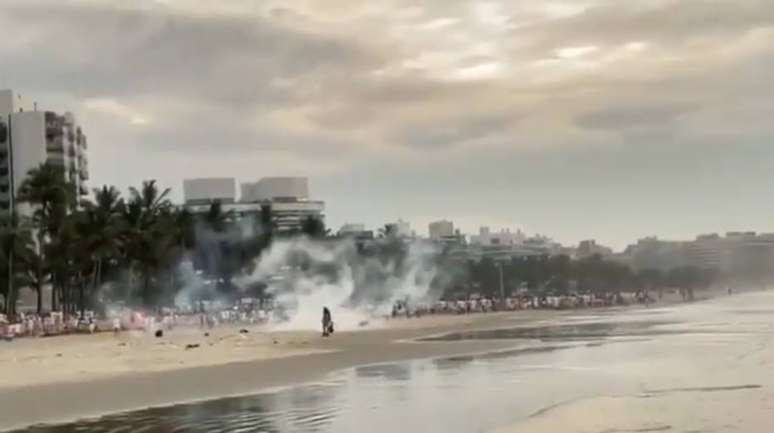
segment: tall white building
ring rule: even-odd
[[[30,170],[46,162],[62,168],[64,178],[74,184],[79,195],[88,195],[88,190],[86,183],[89,177],[87,150],[87,138],[71,113],[58,114],[52,111],[39,111],[35,103],[31,105],[11,89],[0,90],[0,211],[8,211],[16,202],[16,196],[21,185]]]
[[[236,182],[234,178],[197,178],[193,179],[185,179],[183,182],[184,203],[193,205],[198,204],[209,204],[217,201],[223,204],[232,203],[236,202]]]
[[[475,244],[485,246],[508,245],[519,245],[525,242],[527,238],[525,234],[521,230],[517,230],[515,233],[510,231],[510,229],[502,229],[497,232],[492,232],[489,227],[483,226],[485,227],[480,227],[478,235],[471,235],[470,240],[471,244]]]
[[[338,232],[341,235],[355,234],[360,233],[365,231],[365,224],[361,223],[346,223],[341,226]]]
[[[428,230],[429,238],[433,240],[442,240],[440,239],[451,237],[455,235],[453,222],[445,220],[442,220],[429,223]]]
[[[258,202],[270,200],[303,201],[307,200],[309,196],[308,178],[304,177],[267,177],[255,182],[242,183],[240,200],[244,202]]]
[[[207,211],[211,203],[217,201],[222,203],[224,211],[230,211],[238,217],[260,214],[265,205],[270,206],[272,218],[278,231],[291,231],[300,229],[304,220],[309,217],[324,219],[325,202],[309,199],[308,179],[303,177],[275,177],[273,178],[264,178],[256,182],[241,183],[241,193],[237,202],[235,195],[235,180],[231,178],[212,178],[186,179],[183,184],[185,203],[186,208],[195,213],[202,213]]]

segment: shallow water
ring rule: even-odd
[[[532,418],[550,415],[556,408],[588,398],[628,396],[656,399],[675,394],[691,393],[701,395],[749,392],[772,392],[768,363],[774,359],[768,344],[774,328],[774,311],[768,316],[766,306],[774,306],[774,296],[766,293],[731,297],[709,302],[636,312],[592,316],[579,313],[548,326],[456,334],[438,337],[434,340],[455,340],[475,338],[514,339],[515,349],[496,353],[356,367],[329,375],[324,381],[264,394],[131,412],[56,426],[38,426],[19,431],[30,432],[377,432],[416,431],[452,433],[484,432]],[[701,414],[701,407],[685,409],[689,412]]]

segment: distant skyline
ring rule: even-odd
[[[148,178],[174,189],[173,200],[182,200],[182,178],[232,176],[244,182],[267,176],[309,176],[312,197],[326,200],[329,227],[336,229],[345,222],[362,222],[373,228],[401,217],[423,234],[429,221],[446,218],[470,234],[482,225],[545,234],[569,245],[590,237],[617,250],[648,234],[667,239],[690,239],[700,233],[742,230],[774,231],[774,36],[774,2],[767,0],[724,1],[674,0],[423,1],[285,0],[133,0],[3,0],[0,24],[8,38],[0,38],[0,87],[16,89],[43,109],[74,112],[89,137],[91,185],[114,184],[123,190]]]

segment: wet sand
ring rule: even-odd
[[[639,359],[630,355],[617,359],[610,367],[624,370],[628,379],[639,381],[639,391],[595,396],[574,400],[570,399],[540,409],[516,424],[496,429],[490,433],[573,433],[716,432],[768,433],[774,430],[771,424],[774,419],[774,377],[771,373],[774,365],[774,292],[760,292],[716,299],[700,308],[691,307],[676,311],[684,314],[686,322],[682,324],[682,335],[657,334],[658,357],[651,353]]]
[[[423,358],[438,358],[523,348],[524,340],[545,337],[567,337],[567,329],[553,327],[558,324],[574,323],[574,319],[595,320],[601,317],[625,318],[633,315],[642,322],[649,311],[643,307],[612,308],[558,311],[538,310],[456,316],[429,316],[419,319],[401,319],[389,321],[379,328],[337,333],[331,338],[324,339],[316,332],[271,332],[259,327],[247,328],[249,333],[241,334],[238,327],[220,327],[207,338],[200,329],[177,329],[158,339],[146,334],[90,335],[21,340],[0,344],[0,431],[35,424],[64,422],[111,413],[174,404],[250,394],[315,380],[333,371],[369,364],[394,362]],[[531,329],[521,336],[492,334],[488,330],[527,327]],[[582,338],[595,337],[587,328],[577,335]],[[186,350],[187,344],[199,344],[198,348]],[[430,336],[446,336],[435,340],[425,340]],[[454,338],[460,335],[472,335],[476,338]],[[553,326],[552,331],[545,331],[547,325]]]
[[[253,393],[269,388],[296,384],[318,378],[331,371],[358,365],[483,352],[514,347],[514,341],[413,342],[409,340],[424,336],[466,330],[487,329],[553,321],[572,312],[529,310],[510,313],[495,313],[464,316],[432,316],[419,319],[403,319],[391,321],[381,328],[337,333],[332,338],[324,339],[312,332],[265,332],[258,328],[248,328],[249,334],[239,334],[239,328],[221,327],[205,338],[200,330],[175,330],[159,340],[148,335],[113,334],[86,335],[20,340],[0,346],[0,431],[32,424],[61,422],[119,411]],[[186,344],[199,344],[199,348],[186,350]]]

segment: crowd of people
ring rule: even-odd
[[[222,324],[241,325],[258,325],[287,319],[288,312],[271,300],[254,300],[247,302],[241,301],[235,305],[209,304],[200,303],[186,308],[164,308],[152,311],[123,308],[112,310],[100,319],[94,312],[88,311],[84,314],[66,315],[60,312],[54,312],[41,315],[21,312],[12,323],[5,315],[0,314],[0,337],[8,340],[24,336],[45,336],[80,332],[91,333],[102,331],[111,331],[115,333],[128,330],[136,330],[159,334],[159,331],[171,330],[178,326],[195,327],[210,329]],[[534,309],[568,309],[649,303],[653,301],[650,295],[643,291],[631,293],[548,295],[530,295],[512,296],[502,299],[495,297],[477,296],[455,299],[445,299],[432,303],[414,302],[408,299],[396,302],[392,308],[391,317],[418,317],[436,314],[465,314]],[[332,322],[330,310],[323,317],[323,335],[332,334]]]
[[[0,314],[0,336],[6,340],[14,338],[18,336],[41,336],[54,335],[77,332],[95,332],[97,329],[97,320],[95,316],[92,312],[82,315],[65,314],[61,312],[53,312],[44,314],[26,313],[21,312],[14,320],[10,320],[5,314]]]
[[[512,311],[532,309],[571,309],[593,307],[606,307],[619,305],[648,304],[654,301],[651,295],[643,291],[636,292],[612,293],[599,295],[595,294],[539,295],[527,295],[506,297],[504,300],[497,297],[484,297],[474,296],[462,299],[440,300],[432,304],[424,303],[413,304],[407,300],[396,302],[391,312],[391,317],[418,317],[429,314],[460,314],[485,313],[499,311]]]

